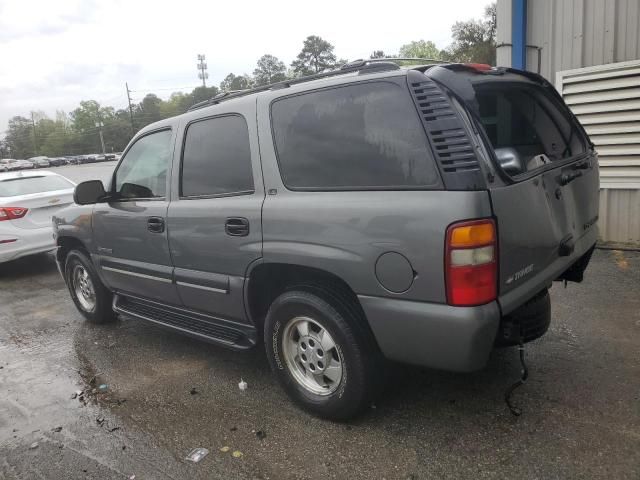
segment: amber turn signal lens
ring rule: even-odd
[[[459,248],[474,247],[491,244],[495,241],[495,228],[493,222],[485,222],[474,224],[454,227],[451,231],[450,242],[450,248]]]

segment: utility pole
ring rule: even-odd
[[[131,127],[132,133],[132,138],[135,134],[135,130],[133,112],[131,102],[130,92],[131,92],[128,87],[128,83],[125,83],[127,93],[129,110],[130,114]]]
[[[31,115],[31,117],[33,130],[33,134],[34,152],[34,156],[37,156],[38,152],[37,153],[37,148],[36,129],[34,117],[34,113],[32,110]]]
[[[106,153],[103,135],[102,128],[104,125],[102,121],[99,121],[95,123],[95,125],[98,129],[99,127],[99,133],[101,144],[102,149],[102,153],[103,155]]]
[[[197,57],[199,62],[197,65],[197,67],[199,71],[198,78],[202,79],[203,87],[207,88],[206,87],[206,83],[205,81],[208,77],[208,73],[206,72],[207,68],[207,64],[204,62],[205,58],[205,54],[198,54]]]

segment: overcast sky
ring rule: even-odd
[[[199,52],[207,56],[209,84],[217,85],[229,73],[252,73],[258,58],[265,53],[275,55],[289,65],[301,48],[307,35],[319,35],[333,44],[337,57],[347,59],[366,58],[374,49],[396,54],[401,45],[412,40],[433,40],[440,49],[451,42],[451,26],[455,21],[482,17],[484,6],[491,0],[432,0],[389,2],[330,0],[284,2],[245,0],[241,2],[226,1],[186,0],[167,2],[156,0],[0,0],[0,138],[6,129],[8,119],[15,115],[29,116],[31,110],[42,110],[53,117],[57,108],[69,112],[82,100],[96,99],[102,104],[122,108],[127,105],[125,81],[134,92],[132,100],[139,101],[146,93],[153,92],[165,98],[174,90],[189,91],[198,84],[196,64]]]

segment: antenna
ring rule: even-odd
[[[206,89],[206,80],[208,77],[208,73],[206,72],[207,68],[207,63],[206,65],[205,60],[206,58],[204,54],[199,54],[198,53],[197,58],[199,62],[197,65],[198,71],[199,69],[198,78],[202,80],[203,85]]]

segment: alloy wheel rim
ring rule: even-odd
[[[72,277],[72,281],[75,294],[82,309],[87,312],[91,312],[95,309],[96,301],[95,289],[94,288],[93,283],[85,267],[81,265],[76,265],[73,270]]]
[[[338,389],[343,376],[343,360],[341,351],[329,332],[317,321],[309,317],[294,317],[286,325],[282,339],[282,350],[286,365],[296,382],[308,391],[318,395],[330,395]]]

